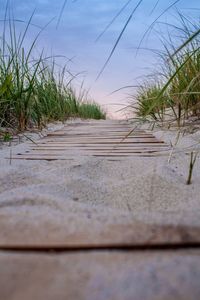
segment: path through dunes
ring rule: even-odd
[[[169,146],[154,137],[152,133],[147,132],[143,130],[133,129],[132,125],[121,122],[90,121],[70,126],[66,126],[61,130],[53,133],[49,133],[46,138],[43,139],[35,144],[31,143],[28,149],[21,153],[18,153],[11,158],[18,159],[43,160],[66,160],[72,158],[75,154],[80,155],[106,157],[142,156],[151,156],[164,154],[165,151],[169,150]]]
[[[56,299],[63,300],[70,299],[111,299],[115,300],[122,299],[198,299],[200,294],[200,214],[199,205],[200,185],[195,183],[190,188],[184,184],[187,171],[187,162],[185,154],[181,154],[174,158],[172,165],[168,165],[167,158],[169,151],[169,144],[156,138],[153,133],[137,129],[124,139],[133,127],[126,121],[86,121],[68,124],[61,130],[50,133],[44,138],[33,143],[29,142],[13,147],[11,160],[9,150],[2,152],[0,182],[0,292],[3,300]]]

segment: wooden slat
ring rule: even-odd
[[[114,147],[113,144],[111,144],[103,145],[99,143],[95,144],[89,144],[85,143],[87,144],[74,144],[76,145],[72,148],[80,147],[82,148],[89,147],[93,147],[97,148],[104,147],[111,148],[109,147],[115,148],[113,147],[122,148],[141,148],[145,149],[150,147],[157,148],[157,147],[162,148],[168,148],[169,150],[169,146],[165,144],[160,144],[158,145],[154,143],[155,144],[134,144],[130,143],[124,144],[126,143],[114,144]],[[71,144],[67,144],[63,143],[62,144],[52,143],[42,143],[35,145],[31,144],[32,148],[31,146],[30,149],[49,148],[49,149],[54,148],[56,147],[57,149],[62,148],[68,149],[70,147],[71,149],[72,145]],[[79,146],[76,146],[77,145]]]
[[[163,151],[151,150],[134,150],[136,151],[130,150],[129,151],[123,150],[111,150],[113,149],[107,150],[97,150],[87,149],[80,154],[82,155],[99,155],[103,154],[104,155],[109,154],[107,155],[120,154],[126,155],[139,154],[156,153],[161,152],[159,153],[164,153]],[[62,152],[54,151],[35,151],[33,152],[32,152],[24,154],[18,154],[16,155],[20,157],[24,155],[29,157],[34,156],[56,156],[56,157],[69,155],[73,153],[64,151]]]
[[[96,153],[90,153],[90,157],[91,156],[102,157],[149,157],[160,156],[164,156],[167,154],[163,153],[122,153],[124,154],[116,153],[110,153],[112,154],[104,153],[100,153],[102,154]],[[23,155],[13,156],[12,159],[18,159],[37,160],[74,160],[70,157],[72,157],[72,155],[68,156],[64,156],[54,155],[56,156],[50,155],[37,155],[34,154],[30,155]],[[83,153],[82,152],[81,156],[88,156],[89,154]],[[7,159],[10,159],[8,156]]]
[[[59,139],[77,138],[124,138],[153,138],[154,136],[146,134],[145,135],[139,134],[132,134],[128,135],[127,133],[123,134],[117,133],[118,134],[112,133],[113,134],[106,133],[102,132],[104,133],[99,132],[98,134],[75,134],[77,133],[71,134],[67,134],[51,136],[46,136],[42,139],[46,140]]]
[[[47,142],[50,143],[52,145],[60,144],[61,146],[62,144],[69,145],[78,145],[91,144],[89,145],[96,144],[100,144],[98,145],[106,144],[110,145],[122,144],[128,144],[130,145],[135,144],[139,145],[140,144],[149,144],[147,145],[156,144],[162,144],[165,142],[161,141],[152,141],[150,142],[142,140],[137,142],[135,141],[129,142],[131,141],[125,141],[121,142],[121,140],[116,140],[118,141],[110,141],[112,142],[106,141],[82,141],[84,142],[78,141],[74,141],[56,142]]]
[[[33,226],[34,225],[25,218],[21,220],[21,222],[16,223],[15,230],[11,230],[13,225],[8,222],[8,226],[4,226],[4,231],[1,231],[0,238],[0,248],[7,247],[19,247],[23,245],[28,248],[40,247],[49,248],[49,249],[59,247],[67,248],[94,247],[109,247],[113,246],[120,247],[124,247],[128,246],[137,247],[142,245],[151,246],[156,245],[185,244],[200,243],[200,228],[192,226],[180,226],[152,224],[147,224],[133,220],[121,223],[114,223],[104,226],[104,223],[98,230],[89,223],[84,221],[82,226],[76,226],[76,231],[72,230],[73,227],[77,222],[76,220],[72,220],[73,226],[65,221],[65,214],[61,212],[61,217],[59,226],[54,224],[55,223],[48,222],[48,231],[44,228],[45,222],[39,217],[39,223],[43,229],[38,231],[38,228]],[[22,224],[25,226],[26,230],[20,231]],[[5,224],[4,220],[0,219],[0,225]],[[81,217],[85,217],[83,213]]]
[[[163,151],[167,151],[170,149],[168,148],[161,148],[156,147],[152,148],[148,147],[144,148],[138,147],[119,147],[115,148],[108,146],[106,147],[83,147],[82,149],[83,151],[88,150],[94,150],[98,151],[105,150],[116,151],[114,150],[133,151],[139,151],[137,150],[144,151]],[[44,148],[34,148],[30,150],[26,151],[26,153],[30,152],[32,150],[33,152],[38,151],[47,151],[45,150],[52,151],[61,151],[65,152],[70,150],[71,152],[71,148],[53,148],[48,147]],[[74,150],[78,148],[73,148]]]

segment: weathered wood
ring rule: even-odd
[[[111,149],[113,148],[107,149],[102,149],[104,148],[97,149],[93,148],[85,148],[83,153],[87,152],[87,154],[99,154],[121,153],[129,154],[134,153],[154,153],[167,151],[168,150],[152,149]],[[30,151],[26,151],[25,155],[62,155],[69,154],[73,151],[71,149],[65,150],[67,149],[61,150],[56,150],[42,149],[44,150],[38,149],[37,149]],[[16,154],[18,155],[22,155],[24,154],[18,153]]]
[[[121,157],[119,158],[128,157],[154,157],[165,156],[168,154],[164,153],[94,153],[86,154],[88,153],[83,153],[82,156],[86,156],[103,157]],[[50,161],[51,160],[73,160],[72,157],[72,155],[63,155],[65,156],[59,155],[46,155],[48,154],[41,155],[43,154],[39,155],[32,154],[30,155],[17,155],[12,157],[12,159],[31,160],[46,160]],[[5,158],[9,159],[11,158],[7,157]]]
[[[75,218],[70,225],[68,219],[62,219],[65,216],[66,210],[65,213],[60,212],[60,221],[55,223],[50,220],[48,216],[42,218],[38,216],[38,221],[41,226],[48,226],[38,232],[37,225],[26,219],[22,219],[20,223],[15,223],[15,230],[12,232],[12,223],[10,222],[5,223],[2,215],[0,221],[1,228],[0,237],[0,250],[8,248],[16,249],[22,247],[29,249],[39,248],[48,249],[54,249],[58,248],[62,249],[95,248],[109,248],[114,247],[118,248],[129,247],[136,248],[143,246],[149,247],[169,245],[173,246],[184,245],[188,246],[193,244],[200,245],[200,227],[188,226],[158,225],[160,224],[147,224],[129,219],[126,223],[115,223],[105,226],[102,222],[101,226],[96,227],[96,223],[93,219],[93,227],[88,221],[83,211],[82,216],[82,227],[77,226],[79,223]],[[21,231],[19,230],[22,225],[27,231]],[[75,225],[75,231],[73,229]]]
[[[154,148],[167,149],[171,148],[168,145],[163,143],[158,145],[154,143],[154,144],[149,143],[146,145],[142,144],[122,143],[118,143],[113,146],[113,144],[105,144],[97,143],[93,144],[87,143],[83,144],[74,144],[74,147],[72,144],[62,143],[38,143],[40,144],[32,145],[34,144],[29,144],[29,149],[38,149],[42,148],[49,149],[54,148],[56,147],[57,149],[62,148],[66,149],[70,148],[74,148],[73,149],[77,147],[84,148],[90,147],[97,148],[102,148],[100,147],[107,148],[117,148],[122,149],[120,148],[128,149],[126,148],[135,149],[140,148],[145,149]]]
[[[1,300],[56,300],[123,300],[140,300],[144,299],[153,300],[161,300],[165,299],[176,300],[195,300],[199,299],[200,291],[199,279],[200,275],[200,252],[198,251],[168,251],[164,253],[158,251],[153,253],[149,251],[141,252],[108,252],[69,253],[58,255],[55,253],[10,253],[0,252],[0,264]]]

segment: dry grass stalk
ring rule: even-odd
[[[192,183],[192,178],[194,167],[198,154],[198,152],[194,153],[193,150],[190,155],[190,160],[189,171],[188,178],[186,184],[189,185]]]

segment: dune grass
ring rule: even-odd
[[[171,35],[169,38],[170,43],[164,43],[165,53],[161,55],[162,57],[162,67],[154,75],[152,80],[147,79],[146,81],[141,84],[136,94],[133,98],[136,103],[136,112],[137,116],[159,121],[176,121],[178,126],[184,125],[185,123],[191,116],[200,117],[200,54],[199,25],[195,25],[179,14],[181,21],[181,26],[176,28],[176,40],[178,35],[180,36],[181,46],[176,49],[173,43],[173,38]]]
[[[66,65],[61,69],[58,68],[54,58],[48,58],[44,56],[44,50],[35,59],[35,47],[42,30],[37,35],[33,40],[29,48],[25,47],[27,34],[30,29],[34,13],[25,26],[24,31],[17,34],[16,25],[15,21],[5,17],[3,31],[0,35],[0,127],[9,127],[21,131],[34,126],[40,128],[51,121],[59,120],[63,121],[70,117],[92,118],[97,119],[105,118],[105,114],[102,110],[99,105],[89,101],[86,94],[79,99],[74,91],[72,87],[72,83],[74,76],[68,71]]]
[[[166,101],[167,101],[166,96],[162,97],[162,101],[160,101],[154,105],[154,102],[156,98],[157,98],[161,91],[162,85],[158,83],[153,83],[145,82],[140,86],[138,88],[136,97],[137,101],[137,105],[135,107],[136,112],[138,117],[145,117],[148,111],[148,113],[149,117],[156,121],[162,120]]]
[[[104,119],[106,118],[106,114],[105,113],[97,103],[93,102],[78,102],[78,116],[85,119],[89,118],[96,119]]]

